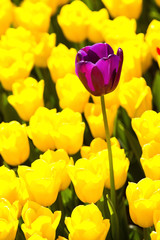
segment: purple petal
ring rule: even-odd
[[[94,86],[93,87],[91,76],[91,72],[94,66],[95,65],[90,62],[81,61],[76,64],[76,73],[79,78],[87,90],[92,93],[93,92],[95,91]]]
[[[94,66],[91,73],[91,77],[92,81],[95,91],[91,93],[96,96],[100,96],[105,94],[105,88],[103,75],[99,69],[98,70],[97,66]]]
[[[99,59],[104,57],[108,57],[110,54],[114,54],[113,49],[106,43],[98,43],[93,45],[92,45],[90,49],[89,50],[95,53],[99,58]]]
[[[114,90],[116,87],[119,81],[120,74],[122,65],[121,57],[116,55],[110,55],[109,58],[103,58],[99,60],[96,64],[97,68],[99,69],[103,76],[104,80],[105,93],[108,93]]]

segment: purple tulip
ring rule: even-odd
[[[76,66],[76,73],[79,78],[87,90],[92,94],[96,96],[101,96],[108,93],[112,92],[117,86],[119,81],[122,67],[123,59],[123,52],[121,48],[118,49],[117,54],[118,55],[115,55],[112,48],[108,44],[104,43],[98,43],[91,46],[87,46],[78,51],[76,58],[75,64]]]

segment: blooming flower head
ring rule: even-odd
[[[88,27],[87,29],[88,23],[88,19],[90,15],[91,11],[90,10],[84,2],[77,0],[69,4],[65,5],[61,8],[60,14],[58,16],[57,20],[66,38],[70,41],[75,42],[79,42],[84,41],[87,37],[87,33]]]
[[[43,107],[39,107],[34,114],[30,119],[28,129],[28,133],[30,140],[31,138],[34,144],[38,149],[42,151],[46,151],[49,149],[55,149],[55,142],[54,138],[55,128],[55,124],[54,124],[56,116],[56,109],[52,109],[50,110],[47,108]]]
[[[18,166],[18,173],[20,177],[20,179],[24,180],[29,196],[29,200],[34,201],[44,206],[49,206],[53,204],[56,200],[58,193],[60,189],[61,179],[63,172],[64,166],[65,168],[64,162],[60,162],[56,165],[52,163],[52,164],[47,163],[47,162],[42,159],[39,159],[34,161],[31,165],[31,167],[26,166],[22,166],[22,165]]]
[[[56,211],[52,214],[51,210],[36,203],[31,201],[27,201],[23,208],[22,213],[22,217],[24,222],[21,227],[26,239],[31,239],[40,240],[44,239],[53,240],[55,239],[56,231],[56,229],[60,221],[61,216],[61,212],[60,211]],[[34,237],[32,239],[32,236],[36,236]]]
[[[123,84],[120,90],[119,97],[121,106],[125,109],[130,117],[137,117],[141,116],[143,112],[144,112],[147,110],[151,110],[152,108],[152,94],[151,90],[149,86],[147,86],[145,79],[141,77],[142,78],[132,78],[130,81]],[[139,86],[138,88],[136,87]]]
[[[71,181],[69,176],[67,172],[67,166],[69,165],[73,165],[73,158],[68,156],[68,155],[64,149],[59,149],[55,151],[51,150],[48,150],[43,154],[40,155],[40,159],[42,159],[50,164],[54,163],[55,167],[59,165],[59,162],[63,162],[64,163],[64,167],[61,181],[60,190],[64,190],[69,186]]]
[[[118,49],[117,54],[118,55],[115,55],[112,49],[108,44],[104,43],[98,43],[91,46],[87,46],[78,51],[76,58],[76,73],[88,91],[92,94],[96,96],[101,96],[107,93],[111,92],[117,87],[120,77],[121,70],[123,61],[123,52],[121,48]]]
[[[76,112],[78,112],[82,113],[84,110],[84,108],[89,99],[90,94],[89,93],[85,88],[79,79],[76,74],[67,73],[63,78],[59,78],[56,83],[56,89],[59,99],[59,103],[62,109],[67,108],[69,108]]]
[[[152,141],[146,144],[142,147],[142,155],[140,161],[142,165],[142,167],[145,173],[146,177],[150,178],[154,180],[160,180],[160,142],[159,142],[152,140]]]
[[[153,181],[149,178],[144,178],[137,183],[130,182],[128,186],[127,185],[126,193],[129,205],[129,210],[131,218],[133,222],[141,227],[146,228],[151,227],[153,224],[153,214],[156,209],[159,208],[160,200],[160,181],[158,180]]]
[[[19,122],[15,121],[8,122],[10,123],[2,122],[0,125],[0,152],[4,160],[9,164],[13,166],[15,166],[22,163],[26,161],[29,156],[30,152],[29,142],[28,139],[27,135],[26,126],[25,125],[21,125]]]
[[[16,211],[13,205],[10,204],[10,202],[3,198],[1,198],[0,201],[0,239],[3,240],[7,239],[10,240],[14,240],[16,236],[16,234],[18,227],[18,221]]]
[[[91,42],[95,43],[102,42],[104,41],[104,37],[103,37],[102,33],[104,29],[104,26],[105,20],[109,18],[109,15],[107,9],[103,8],[98,11],[91,11],[90,18],[89,16],[88,23],[88,30],[87,32],[88,38]]]
[[[105,131],[104,126],[103,117],[101,109],[101,105],[100,104],[88,103],[87,103],[84,110],[84,114],[86,119],[88,123],[92,134],[94,138],[99,137],[105,139]],[[112,135],[113,131],[114,123],[114,119],[115,119],[118,107],[117,105],[112,105],[111,107],[107,108],[106,109],[108,117],[108,121],[110,136]]]
[[[113,18],[121,15],[126,16],[130,18],[139,18],[140,15],[142,10],[142,5],[143,1],[141,0],[132,0],[128,1],[124,0],[102,0],[102,1],[109,11],[111,15]]]
[[[76,161],[75,166],[71,165],[68,166],[68,172],[74,186],[76,194],[81,201],[87,203],[94,203],[98,201],[102,197],[104,186],[104,175],[103,173],[104,169],[102,164],[99,164],[100,161],[97,161],[97,158],[92,158],[88,159],[84,158],[82,158]]]
[[[56,82],[58,78],[62,78],[68,73],[74,73],[75,71],[75,58],[77,53],[76,49],[72,48],[68,49],[64,44],[60,43],[58,46],[54,47],[48,60],[48,67],[53,81]],[[64,58],[65,60],[65,65],[64,62]]]
[[[28,1],[23,1],[21,5],[19,7],[15,7],[14,10],[14,18],[13,23],[15,27],[20,26],[21,26],[31,31],[32,32],[47,32],[49,28],[51,13],[51,8],[44,3],[42,2],[32,3]]]
[[[16,177],[16,175],[14,171],[9,169],[3,165],[3,166],[0,167],[0,187],[1,185],[0,192],[0,198],[4,198],[8,200],[16,209],[18,215],[20,215],[21,209],[25,202],[28,198],[29,197],[23,181],[20,178]]]
[[[103,219],[102,215],[100,211],[96,205],[92,203],[85,206],[84,205],[80,205],[75,208],[72,212],[71,217],[66,217],[65,222],[70,233],[69,234],[69,239],[72,240],[82,240],[80,239],[87,240],[105,240],[106,237],[109,229],[110,228],[110,224],[109,219]]]
[[[132,126],[137,136],[141,146],[142,146],[147,143],[148,143],[153,140],[160,142],[160,113],[158,113],[152,110],[147,110],[140,116],[142,117],[133,118],[132,121]]]
[[[39,107],[44,105],[43,98],[44,84],[44,80],[37,82],[35,78],[29,77],[24,80],[25,81],[15,82],[12,87],[13,91],[13,95],[10,95],[8,98],[9,103],[14,107],[21,118],[25,121],[29,121],[30,118],[35,112],[38,108]]]

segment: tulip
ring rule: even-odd
[[[112,49],[108,44],[104,43],[98,43],[91,46],[87,46],[78,51],[76,58],[76,73],[82,82],[83,84],[90,93],[96,96],[101,96],[108,93],[112,92],[117,86],[120,78],[121,68],[122,70],[123,56],[123,52],[121,48],[118,49],[117,54],[118,55],[115,55]]]
[[[24,233],[26,239],[39,240],[43,240],[41,239],[48,240],[55,240],[56,230],[60,221],[61,215],[61,211],[55,211],[53,214],[50,209],[44,207],[36,203],[31,201],[27,201],[23,208],[22,213],[22,217],[24,222],[21,226],[22,230]]]
[[[110,223],[108,219],[103,219],[102,215],[100,211],[96,205],[92,203],[85,206],[84,205],[80,205],[76,207],[73,211],[71,215],[71,217],[66,217],[65,222],[70,233],[69,234],[69,239],[72,240],[81,240],[79,239],[88,240],[105,240],[107,234],[110,227]]]

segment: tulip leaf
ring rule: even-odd
[[[153,102],[156,107],[159,112],[160,110],[160,93],[159,95],[160,91],[160,71],[157,71],[153,82],[152,90],[153,98]]]

